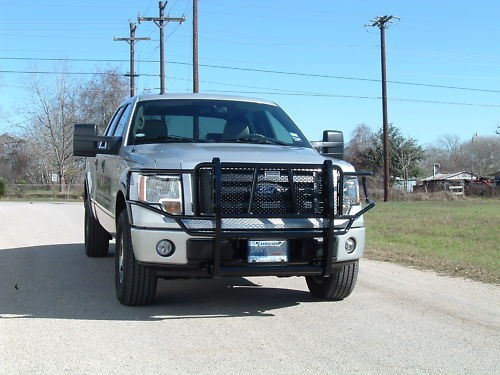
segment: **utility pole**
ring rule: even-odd
[[[181,24],[185,21],[185,17],[177,18],[171,17],[169,16],[165,17],[164,12],[167,2],[159,1],[159,17],[148,17],[138,16],[138,22],[141,23],[144,21],[152,21],[159,27],[160,31],[160,94],[165,94],[165,72],[164,49],[164,29],[165,23],[172,22],[178,22]]]
[[[129,72],[130,80],[130,95],[131,97],[135,95],[135,78],[136,76],[134,68],[135,54],[135,42],[142,40],[150,40],[150,38],[148,37],[136,38],[135,35],[136,25],[130,21],[130,38],[114,38],[114,41],[126,41],[130,46],[130,74]]]
[[[394,18],[399,20],[399,17],[389,16],[379,16],[371,20],[366,26],[379,27],[380,31],[381,49],[381,58],[382,80],[382,96],[383,118],[383,147],[384,169],[384,202],[387,202],[389,198],[390,162],[390,151],[389,147],[388,126],[387,101],[386,68],[385,39],[385,31],[388,23],[392,23]]]
[[[199,93],[199,81],[198,58],[198,0],[193,0],[193,93]]]
[[[472,136],[471,143],[471,164],[470,181],[470,182],[472,186],[473,174],[473,170],[474,152],[474,142],[475,138],[479,136],[479,133],[477,132]]]

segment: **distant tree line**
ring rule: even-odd
[[[53,174],[57,175],[58,182],[71,184],[81,180],[82,172],[82,160],[72,157],[72,141],[74,124],[79,122],[96,124],[103,131],[118,105],[128,94],[128,81],[115,70],[109,70],[84,81],[71,81],[62,69],[61,74],[54,76],[35,76],[29,82],[29,91],[25,102],[20,103],[16,113],[25,119],[19,124],[12,126],[12,130],[0,136],[0,176],[6,183],[25,184],[51,184]]]
[[[415,139],[404,136],[394,124],[390,124],[389,128],[390,172],[392,180],[398,179],[404,182],[414,178],[430,177],[433,173],[433,166],[436,166],[436,171],[440,173],[452,173],[472,170],[476,174],[486,177],[492,177],[500,171],[500,136],[493,134],[489,137],[481,136],[467,142],[461,142],[456,135],[445,135],[438,140],[437,145],[425,146],[419,145]],[[375,132],[365,124],[361,124],[355,127],[350,140],[346,147],[346,160],[350,162],[358,169],[374,172],[373,182],[382,186],[383,174],[383,147],[382,128]]]
[[[25,102],[20,102],[16,113],[25,119],[4,134],[0,134],[0,181],[11,184],[51,184],[53,174],[57,175],[59,183],[69,184],[81,181],[83,166],[82,158],[73,158],[72,153],[72,141],[74,124],[79,122],[96,124],[102,133],[118,105],[128,95],[128,82],[117,70],[111,69],[83,81],[71,81],[63,66],[59,68],[61,74],[53,76],[34,76],[29,83],[30,88]],[[405,136],[395,124],[390,124],[389,129],[391,178],[403,181],[432,175],[434,165],[439,165],[439,172],[446,173],[470,171],[483,176],[492,176],[500,171],[500,137],[496,135],[476,137],[475,141],[461,142],[455,135],[444,135],[435,145],[423,147],[415,139]],[[374,171],[373,183],[382,185],[383,167],[383,152],[382,129],[375,131],[365,124],[360,124],[354,128],[349,142],[346,146],[346,160],[350,162],[359,170]]]

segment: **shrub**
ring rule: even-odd
[[[0,197],[2,197],[5,193],[5,185],[4,180],[0,178]]]

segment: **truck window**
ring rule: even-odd
[[[113,116],[108,125],[105,131],[105,135],[107,136],[111,136],[113,133],[116,127],[116,125],[123,111],[124,107],[119,107]]]
[[[131,105],[127,105],[121,115],[113,132],[113,136],[122,136],[125,127],[128,122],[128,118],[129,119],[132,106]]]

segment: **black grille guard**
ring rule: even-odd
[[[194,169],[210,166],[214,168],[215,186],[215,211],[213,215],[174,215],[167,213],[159,208],[139,201],[132,200],[127,196],[128,204],[139,206],[176,221],[179,226],[189,235],[196,236],[214,237],[217,232],[226,232],[231,237],[248,237],[251,232],[258,232],[267,236],[279,237],[285,234],[289,235],[294,232],[297,236],[301,231],[307,231],[304,237],[312,237],[321,236],[325,230],[331,230],[334,235],[342,235],[348,232],[355,220],[374,207],[376,202],[369,200],[366,180],[366,176],[371,176],[372,172],[344,172],[329,159],[319,165],[301,165],[269,163],[265,164],[237,163],[221,163],[218,158],[214,158],[213,163],[201,163]],[[271,216],[267,214],[230,214],[224,215],[221,211],[221,169],[226,166],[239,167],[266,168],[279,168],[283,169],[296,167],[314,169],[322,169],[326,184],[325,188],[327,204],[323,214],[279,214]],[[342,214],[343,189],[338,188],[343,184],[344,176],[351,176],[362,177],[362,183],[364,198],[366,206],[352,215]],[[247,224],[261,220],[269,221],[273,219],[282,219],[292,224],[290,228],[272,226],[268,227],[236,227],[237,223]],[[129,182],[131,173],[177,174],[192,173],[192,170],[160,170],[134,169],[129,171]],[[305,219],[311,219],[317,221],[316,225],[309,224],[301,227],[301,223],[305,223]],[[335,187],[333,176],[334,171],[338,172],[339,178]],[[223,228],[223,223],[228,223],[227,227]]]
[[[345,172],[328,158],[323,164],[286,164],[268,163],[264,164],[240,163],[221,163],[220,158],[214,158],[211,163],[201,163],[192,170],[153,170],[135,169],[129,171],[127,191],[129,191],[131,173],[180,174],[190,173],[195,176],[198,168],[213,168],[215,208],[213,215],[172,215],[167,213],[159,208],[131,199],[127,193],[127,203],[145,208],[163,216],[176,221],[183,231],[192,236],[214,237],[214,257],[213,274],[221,274],[221,259],[220,249],[222,239],[275,238],[322,238],[324,246],[327,250],[323,255],[323,271],[319,274],[330,274],[332,261],[337,257],[334,253],[334,245],[335,237],[346,234],[356,220],[375,206],[375,202],[369,199],[366,178],[371,172]],[[221,209],[222,167],[276,168],[280,169],[295,168],[321,169],[324,180],[324,200],[328,203],[324,206],[322,214],[282,214],[278,215],[246,214],[222,214]],[[345,176],[352,176],[361,177],[364,197],[366,206],[352,215],[342,214],[343,191],[342,187]],[[250,221],[257,222],[275,220],[282,220],[286,224],[281,227],[272,226],[266,227],[237,227],[238,222],[244,224]],[[295,224],[291,226],[285,227],[287,222]],[[337,182],[335,185],[334,176],[337,172]],[[315,221],[315,225],[310,224]]]

